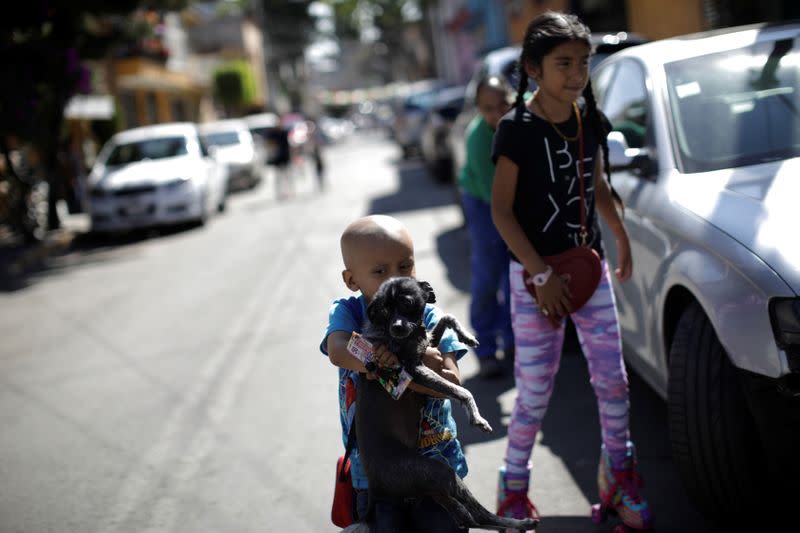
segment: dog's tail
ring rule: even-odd
[[[341,533],[370,533],[370,528],[368,524],[363,522],[359,522],[349,526],[341,531]]]

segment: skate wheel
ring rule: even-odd
[[[606,509],[600,504],[593,504],[591,508],[591,518],[593,523],[599,524],[606,521],[607,517]]]

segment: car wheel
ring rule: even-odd
[[[724,523],[737,516],[741,519],[742,509],[752,509],[764,487],[761,481],[764,471],[758,435],[737,375],[708,318],[697,303],[692,303],[680,317],[670,351],[668,391],[669,429],[673,458],[689,491],[700,509],[717,522]]]

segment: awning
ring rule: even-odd
[[[113,117],[115,108],[113,98],[109,95],[75,95],[68,103],[63,114],[66,119],[89,120],[107,120]]]

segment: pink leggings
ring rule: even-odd
[[[565,331],[564,324],[556,331],[542,314],[534,300],[527,291],[522,280],[523,265],[515,261],[510,261],[511,311],[516,348],[515,363],[515,377],[518,394],[509,427],[506,460],[507,476],[526,478],[533,446],[547,408],[559,366]],[[571,315],[577,331],[580,344],[587,360],[591,383],[597,396],[602,439],[614,466],[622,464],[626,456],[629,436],[629,403],[627,375],[622,357],[617,313],[607,265],[603,260],[603,273],[600,284],[586,305]]]

